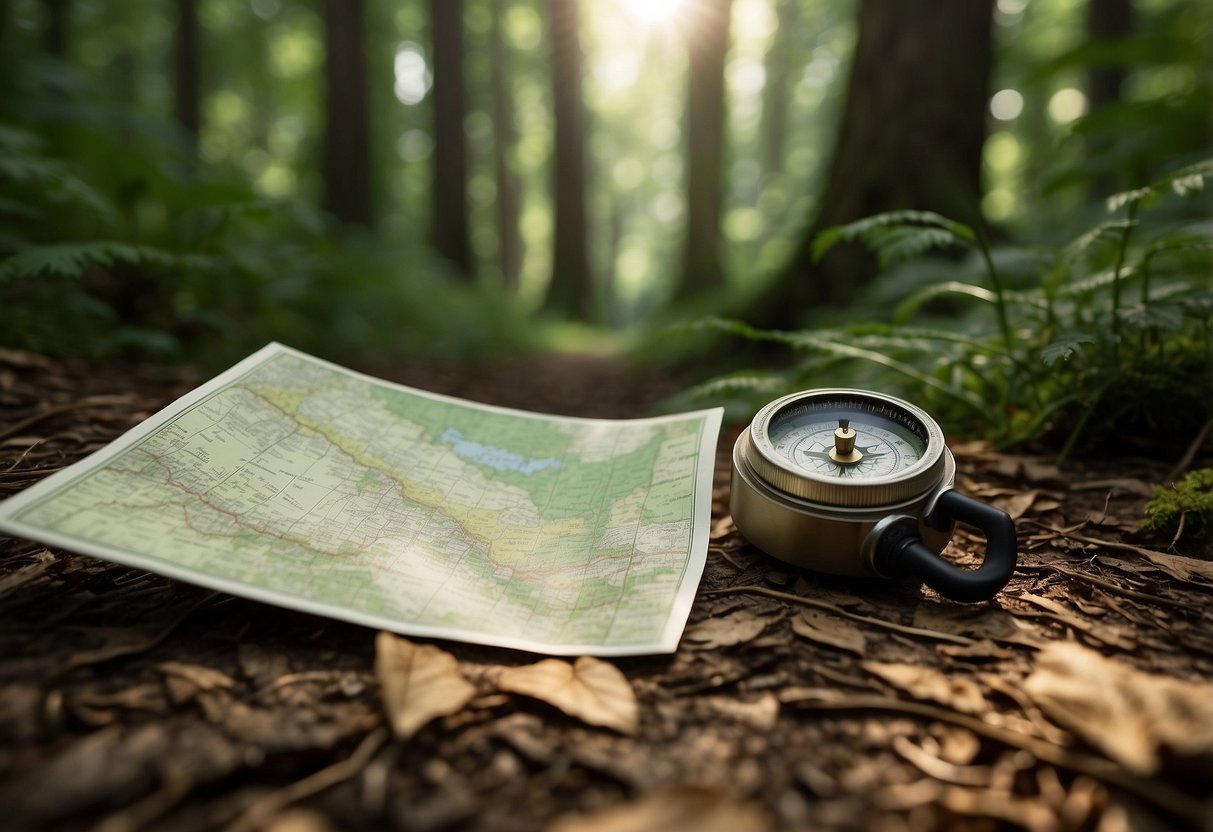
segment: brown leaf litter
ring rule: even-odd
[[[1213,570],[1205,552],[1142,537],[1135,525],[1148,491],[1178,464],[1168,456],[1059,464],[1048,455],[1005,455],[979,442],[955,447],[961,488],[1018,516],[1021,562],[1007,589],[990,602],[958,606],[913,583],[812,576],[771,560],[740,538],[728,515],[728,446],[721,441],[708,563],[682,645],[672,656],[567,661],[451,642],[423,643],[198,589],[167,579],[19,540],[0,540],[0,804],[9,827],[121,832],[154,828],[323,832],[342,828],[586,832],[609,830],[978,830],[1006,828],[1061,832],[1212,828],[1208,773],[1213,770]],[[70,365],[0,350],[0,497],[18,491],[107,443],[195,383],[149,368]],[[608,362],[546,359],[472,368],[369,368],[428,389],[500,404],[591,416],[627,416],[680,385],[668,378],[644,382]],[[970,563],[980,556],[982,539],[961,528],[947,554]],[[1208,465],[1206,448],[1185,462]]]

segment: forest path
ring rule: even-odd
[[[206,591],[160,577],[20,540],[0,539],[0,821],[18,828],[126,830],[210,828],[476,830],[884,830],[1025,828],[1039,830],[1199,829],[1213,824],[1208,798],[1213,754],[1213,564],[1165,551],[1166,541],[1142,541],[1135,526],[1150,485],[1167,474],[1167,461],[1130,458],[1056,466],[1049,457],[999,454],[980,444],[958,445],[959,486],[1018,517],[1021,564],[1005,591],[990,603],[957,606],[914,584],[837,578],[798,572],[760,554],[737,534],[728,515],[728,430],[719,447],[709,559],[684,642],[674,655],[617,660],[639,704],[639,729],[631,736],[581,723],[544,703],[501,691],[503,669],[535,662],[535,655],[440,641],[476,688],[476,699],[402,743],[386,739],[372,630]],[[97,449],[199,381],[140,369],[57,363],[25,354],[0,352],[0,498]],[[634,416],[681,387],[680,380],[639,375],[622,362],[598,356],[510,358],[471,368],[393,367],[379,375],[432,390],[507,406],[587,416]],[[981,541],[961,531],[951,549],[960,561],[977,558]]]

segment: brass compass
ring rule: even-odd
[[[1008,582],[1017,558],[1014,524],[1006,513],[953,491],[955,463],[938,424],[923,410],[901,399],[864,390],[822,389],[791,394],[763,406],[734,446],[731,506],[735,524],[745,537],[769,554],[799,566],[842,575],[916,575],[944,595],[959,600],[977,600],[994,596]],[[961,569],[940,556],[958,520],[977,526],[987,534],[987,555],[981,567],[972,571]]]

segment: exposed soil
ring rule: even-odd
[[[955,446],[962,490],[1000,505],[1017,518],[1022,558],[1010,585],[992,602],[959,606],[915,584],[818,576],[781,565],[745,543],[728,518],[728,456],[734,426],[721,436],[707,567],[682,645],[674,655],[616,660],[640,705],[635,733],[595,727],[534,698],[502,690],[502,672],[542,656],[440,641],[476,690],[468,704],[427,724],[405,742],[391,736],[375,668],[375,631],[225,595],[23,540],[0,538],[0,827],[19,829],[207,829],[608,830],[924,830],[933,829],[1128,830],[1213,828],[1213,562],[1183,556],[1204,553],[1185,542],[1141,538],[1135,527],[1150,488],[1167,476],[1176,460],[1132,458],[1055,465],[1045,456],[1010,456],[976,444]],[[201,381],[182,373],[55,363],[36,356],[0,352],[0,499],[97,449]],[[609,360],[543,358],[464,369],[393,368],[397,381],[507,406],[591,416],[635,416],[680,385],[676,379],[640,378]],[[948,552],[956,560],[976,562],[982,541],[961,529]]]

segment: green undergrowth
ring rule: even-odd
[[[1213,468],[1202,468],[1190,472],[1173,486],[1158,487],[1146,507],[1142,527],[1146,531],[1166,534],[1175,538],[1186,537],[1213,543]]]
[[[1043,441],[1061,452],[1130,451],[1143,445],[1185,446],[1213,412],[1213,226],[1206,184],[1213,173],[1213,160],[1187,166],[1152,184],[1107,199],[1107,218],[1061,245],[1017,244],[994,248],[971,227],[927,211],[903,211],[881,214],[823,232],[814,242],[819,257],[841,242],[858,242],[873,251],[885,275],[873,285],[869,305],[887,310],[878,319],[791,331],[764,330],[736,320],[704,319],[690,327],[778,347],[793,358],[778,370],[744,370],[711,379],[691,392],[691,400],[722,402],[749,411],[778,394],[797,389],[832,386],[869,387],[909,398],[937,416],[953,435],[984,436],[1004,447]],[[931,256],[942,250],[963,255],[947,259]]]
[[[418,240],[388,240],[371,232],[345,228],[299,200],[274,199],[256,192],[238,172],[214,168],[196,159],[191,143],[170,125],[143,118],[123,107],[90,103],[88,82],[57,66],[53,107],[31,104],[47,96],[48,78],[5,79],[0,101],[0,346],[59,356],[79,356],[99,360],[148,357],[220,367],[273,339],[328,357],[381,366],[399,358],[457,360],[529,346],[534,339],[528,312],[501,288],[461,279]]]

